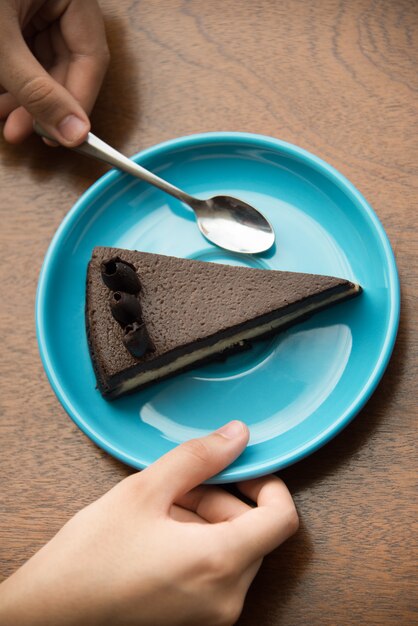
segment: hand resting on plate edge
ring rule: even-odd
[[[219,487],[200,484],[234,461],[247,445],[249,433],[243,422],[233,421],[208,436],[181,444],[146,469],[123,480],[98,500],[80,511],[33,557],[0,586],[0,623],[17,626],[124,625],[175,625],[228,626],[235,623],[241,612],[247,591],[265,556],[292,535],[298,529],[298,515],[288,490],[279,478],[271,476],[239,483],[238,489],[257,505],[253,507]]]

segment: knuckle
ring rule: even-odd
[[[227,626],[235,624],[238,620],[241,614],[243,606],[243,602],[233,599],[227,604],[226,611],[226,622]]]
[[[214,620],[216,626],[231,626],[237,622],[241,614],[243,606],[243,601],[238,598],[235,593],[231,593],[229,598],[225,598],[224,602],[220,602],[218,606],[217,613]]]
[[[200,562],[202,569],[208,577],[210,579],[221,577],[223,566],[223,559],[221,555],[218,551],[212,549],[205,554],[202,555]]]
[[[134,473],[125,478],[120,484],[124,483],[126,487],[127,491],[129,491],[136,494],[140,493],[144,500],[148,500],[155,491],[150,483],[147,479],[147,476],[144,469],[143,471]]]
[[[291,536],[297,532],[300,524],[299,519],[298,513],[294,505],[289,508],[286,518],[286,524],[289,536]]]
[[[228,559],[226,553],[220,548],[216,549],[212,549],[207,555],[205,561],[205,568],[210,579],[217,581],[227,581],[233,579],[235,576],[235,572],[230,559]]]
[[[83,56],[79,57],[86,61],[87,63],[92,65],[99,73],[103,73],[103,71],[106,71],[110,63],[111,58],[110,51],[107,45],[102,46],[104,47],[97,48],[92,52],[88,55]]]
[[[94,63],[98,69],[107,69],[109,65],[111,57],[109,49],[106,45],[105,47],[98,49],[93,53],[92,53],[90,57],[87,57],[89,61]]]
[[[54,87],[52,83],[43,77],[34,77],[25,83],[20,90],[20,97],[25,103],[28,108],[35,108],[39,110],[47,111],[52,108],[56,100],[53,96],[54,92]]]
[[[119,486],[128,492],[130,491],[134,491],[138,489],[138,485],[141,480],[141,474],[139,473],[133,473],[123,479],[119,484]]]
[[[219,579],[224,579],[226,572],[226,567],[225,558],[223,554],[219,551],[212,551],[208,559],[208,569],[210,573],[214,578]]]
[[[190,456],[195,462],[205,464],[209,462],[210,458],[210,452],[206,444],[202,440],[198,439],[193,439],[188,441],[183,444],[183,448],[184,452]]]
[[[119,483],[117,484],[115,488],[124,502],[130,502],[134,501],[143,505],[152,501],[153,491],[150,487],[147,480],[142,476],[142,472],[137,472],[125,478]]]

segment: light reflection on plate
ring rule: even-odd
[[[250,445],[255,445],[279,436],[300,424],[315,413],[337,385],[345,369],[351,352],[352,342],[351,332],[348,326],[341,324],[323,328],[312,328],[286,335],[282,340],[275,340],[275,344],[266,356],[254,364],[255,357],[250,357],[250,367],[242,370],[241,355],[233,357],[241,366],[241,371],[237,372],[233,364],[230,366],[231,374],[227,375],[228,363],[214,364],[204,368],[201,376],[197,373],[193,376],[195,389],[188,381],[187,394],[192,394],[197,397],[204,392],[205,381],[217,380],[220,396],[224,397],[231,391],[223,389],[223,385],[232,387],[232,393],[236,393],[235,381],[240,378],[240,410],[233,417],[253,422],[251,428]],[[204,435],[211,430],[199,428],[194,425],[193,413],[186,411],[180,402],[178,410],[172,410],[173,392],[171,386],[177,384],[173,381],[152,396],[152,401],[143,405],[140,410],[140,419],[145,423],[159,430],[163,436],[171,441],[179,443],[187,439]],[[284,402],[268,403],[266,415],[261,407],[262,400],[258,394],[253,395],[253,386],[244,384],[247,376],[259,377],[260,395],[271,390],[275,379],[279,378],[281,386],[286,386],[286,394],[283,394]],[[322,353],[322,360],[320,365],[316,359],[313,364],[305,355],[311,353]],[[216,421],[216,407],[205,407],[206,412],[212,413]],[[212,370],[211,375],[204,375],[207,370]],[[218,370],[218,376],[213,370]]]

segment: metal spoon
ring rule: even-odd
[[[89,131],[85,142],[72,149],[83,154],[93,157],[126,172],[155,186],[178,199],[193,209],[199,229],[206,239],[220,247],[234,252],[245,253],[258,253],[266,251],[273,245],[275,238],[274,230],[270,223],[258,210],[241,200],[228,196],[217,196],[205,200],[199,199],[190,195],[157,176],[123,155],[90,132]],[[34,129],[40,135],[55,142],[57,141],[35,122]]]

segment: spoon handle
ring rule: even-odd
[[[89,156],[126,172],[155,186],[165,192],[175,197],[190,206],[199,202],[197,199],[184,192],[136,163],[97,137],[93,133],[89,132],[85,141],[81,144],[71,149],[85,155]],[[39,124],[35,122],[34,129],[36,133],[56,143],[56,139],[47,133]]]

